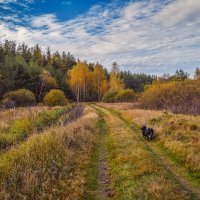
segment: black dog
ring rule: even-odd
[[[154,134],[154,130],[152,128],[148,128],[145,126],[144,125],[141,129],[142,131],[143,137],[147,139],[148,141],[152,140]]]

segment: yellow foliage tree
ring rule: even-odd
[[[104,70],[103,71],[103,67],[97,64],[95,67],[94,71],[92,72],[93,76],[93,86],[95,90],[96,94],[97,92],[97,98],[99,102],[106,91],[107,89],[107,82]]]
[[[102,96],[107,92],[109,85],[108,86],[108,82],[105,78],[105,80],[103,80],[101,86]]]
[[[89,70],[86,64],[84,63],[79,62],[68,72],[69,78],[69,84],[73,91],[74,91],[77,101],[78,102],[83,100],[84,101],[85,101],[87,90],[88,80]]]
[[[119,74],[119,70],[118,66],[116,62],[114,62],[112,68],[110,76],[110,90],[120,90],[124,89],[124,84],[122,79],[121,81]]]
[[[98,64],[95,65],[94,68],[90,68],[88,64],[78,61],[78,63],[70,70],[68,74],[69,78],[68,82],[76,97],[77,101],[77,102],[82,101],[92,100],[96,100],[100,101],[103,95],[104,95],[108,88],[108,84],[106,78],[105,72],[102,66]]]
[[[56,81],[51,75],[49,71],[43,69],[40,75],[40,80],[38,86],[38,98],[40,101],[43,91],[44,93],[49,91],[51,89],[57,88],[58,86]]]

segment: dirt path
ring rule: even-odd
[[[98,174],[97,180],[98,184],[97,193],[97,198],[100,200],[102,200],[111,199],[115,194],[114,190],[111,185],[110,171],[108,166],[107,159],[107,151],[105,145],[105,137],[108,131],[108,128],[102,116],[100,131],[100,144],[99,155]]]
[[[134,141],[135,139],[137,145],[139,144],[144,150],[145,148],[151,157],[151,162],[155,162],[158,167],[159,165],[160,171],[161,169],[161,174],[167,181],[166,180],[167,187],[170,187],[169,191],[172,190],[176,191],[177,189],[177,194],[172,195],[172,197],[166,197],[166,195],[163,195],[163,199],[175,199],[179,198],[184,199],[192,199],[196,200],[200,199],[199,188],[194,186],[184,173],[184,170],[180,168],[182,167],[180,166],[174,165],[171,163],[169,158],[165,155],[160,150],[156,145],[152,145],[143,140],[141,136],[137,133],[138,130],[130,125],[126,121],[126,119],[122,119],[122,118],[113,113],[108,109],[96,106],[99,109],[105,114],[105,120],[108,124],[110,127],[111,131],[115,131],[115,138],[117,139],[116,135],[121,136],[119,135],[123,132],[127,134],[127,130],[129,129],[130,133],[128,134],[134,134]],[[101,173],[104,173],[102,169],[101,168],[107,167],[104,158],[106,157],[104,151],[101,152],[102,156],[100,156],[102,160],[100,163],[99,170],[103,172]],[[106,180],[107,178],[103,178],[104,176],[103,174],[99,177]],[[159,178],[155,176],[155,181]],[[126,196],[127,195],[123,194],[122,196]],[[129,175],[127,175],[127,178],[129,178]],[[126,131],[122,129],[127,129]],[[122,142],[121,146],[124,143]],[[140,182],[138,181],[137,185]],[[140,197],[140,194],[137,196]],[[168,184],[172,185],[168,186]],[[121,198],[121,199],[125,199],[125,198]],[[160,198],[156,198],[154,199],[158,199]],[[131,171],[130,174],[132,173]],[[167,193],[167,188],[166,191]],[[126,197],[127,200],[128,198]],[[139,199],[141,198],[136,198]]]
[[[111,186],[111,182],[109,170],[106,157],[106,153],[105,149],[102,144],[102,147],[100,147],[99,165],[98,170],[98,181],[99,199],[103,200],[109,198],[113,197],[115,193],[114,192],[113,188]]]

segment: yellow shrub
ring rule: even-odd
[[[46,96],[45,96],[43,100],[46,105],[51,106],[55,106],[59,105],[61,106],[66,105],[68,101],[63,91],[56,89],[51,90]]]
[[[125,90],[120,90],[116,96],[115,99],[116,102],[132,102],[136,100],[136,93],[131,89],[127,89]]]
[[[103,102],[109,103],[113,103],[114,102],[116,97],[118,93],[118,91],[116,90],[110,90],[106,93],[105,94],[102,99]]]
[[[183,81],[173,81],[164,83],[156,82],[152,85],[147,88],[141,97],[140,102],[141,106],[145,108],[154,109],[166,109],[170,110],[175,113],[200,114],[200,89],[199,84],[200,86],[200,81],[198,80],[187,80]]]

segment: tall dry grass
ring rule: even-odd
[[[97,105],[98,105],[109,108],[117,110],[128,110],[138,108],[138,103],[104,103],[100,102],[102,103],[97,103]]]
[[[23,110],[12,122],[10,120],[10,123],[7,128],[0,131],[0,148],[3,152],[12,147],[27,139],[29,136],[40,132],[45,128],[47,128],[57,122],[62,115],[69,113],[69,112],[74,106],[74,104],[69,104],[68,106],[64,107],[56,107],[53,109],[50,108],[48,111],[40,112],[47,109],[41,109],[39,110],[35,108],[32,110],[28,108],[27,109],[28,111]],[[7,117],[6,119],[2,121],[7,121]]]
[[[121,113],[123,118],[127,119],[133,122],[140,126],[146,125],[152,127],[155,131],[156,139],[155,137],[155,142],[163,147],[170,152],[187,167],[187,168],[195,173],[198,178],[200,175],[200,120],[200,116],[195,116],[179,114],[175,114],[168,112],[164,111],[160,111],[146,110],[138,109],[124,110],[124,107],[118,108],[118,105],[114,105],[106,104],[107,108],[111,108],[117,110]]]
[[[94,110],[87,110],[83,117],[72,123],[66,126],[56,127],[49,129],[42,134],[32,136],[28,141],[13,149],[1,156],[0,169],[0,199],[71,199],[75,200],[81,198],[84,192],[85,176],[85,169],[90,161],[92,152],[96,139],[98,131],[96,125],[98,118]]]
[[[190,198],[187,193],[178,185],[174,182],[173,178],[163,166],[160,162],[151,151],[147,148],[145,144],[141,139],[140,135],[138,135],[136,129],[134,132],[130,130],[122,120],[108,111],[104,110],[105,115],[105,119],[108,124],[109,128],[109,132],[107,136],[108,160],[111,171],[112,182],[116,192],[115,199],[124,200],[124,199],[128,200],[137,199],[137,200],[152,199],[158,200],[163,199],[170,200],[183,199],[185,200]]]
[[[10,109],[2,110],[0,112],[0,131],[6,131],[13,122],[14,121],[20,119],[33,119],[40,113],[45,112],[51,110],[58,109],[54,107],[41,106],[37,106],[35,107],[23,107],[14,109]]]

